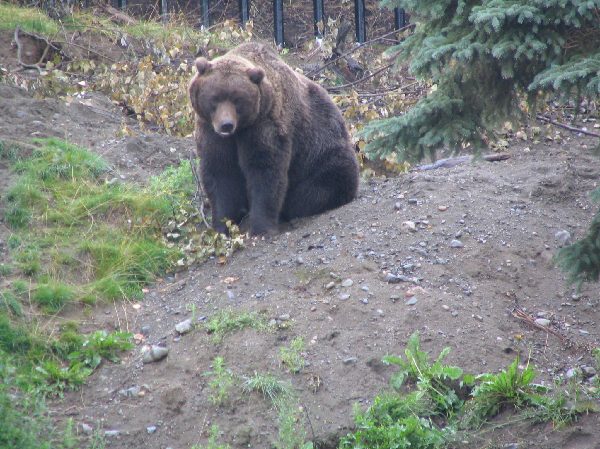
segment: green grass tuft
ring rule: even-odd
[[[6,30],[13,31],[18,26],[24,31],[49,35],[57,34],[59,29],[58,24],[41,11],[35,8],[26,8],[4,2],[0,4],[0,30]]]
[[[227,334],[247,328],[252,328],[261,331],[267,331],[270,329],[265,316],[259,314],[255,312],[238,312],[234,311],[230,308],[219,311],[206,322],[205,326],[209,333],[213,334],[213,341],[220,342]]]
[[[74,289],[70,286],[60,283],[51,283],[47,284],[39,284],[33,293],[32,298],[33,302],[39,305],[44,310],[48,312],[58,312],[69,302],[73,300],[76,296]]]

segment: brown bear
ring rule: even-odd
[[[265,44],[246,43],[211,61],[199,56],[195,62],[197,73],[190,82],[189,91],[192,106],[196,113],[196,138],[202,182],[212,209],[212,225],[218,232],[226,232],[225,219],[238,223],[248,214],[249,230],[252,235],[268,234],[276,230],[279,222],[316,214],[338,207],[353,200],[356,196],[358,184],[358,163],[341,114],[324,89],[314,82],[293,70],[280,59],[277,53]]]

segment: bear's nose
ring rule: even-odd
[[[225,122],[220,125],[220,132],[221,134],[225,134],[227,135],[232,133],[234,129],[234,125],[233,122],[228,122]]]

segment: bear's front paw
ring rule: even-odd
[[[278,229],[276,224],[272,224],[267,222],[262,221],[260,222],[250,224],[250,236],[262,236],[267,237],[275,235],[277,233]]]

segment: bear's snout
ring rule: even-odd
[[[234,134],[237,126],[237,115],[235,107],[232,103],[227,101],[219,104],[214,114],[212,123],[215,132],[222,137],[227,137]]]

